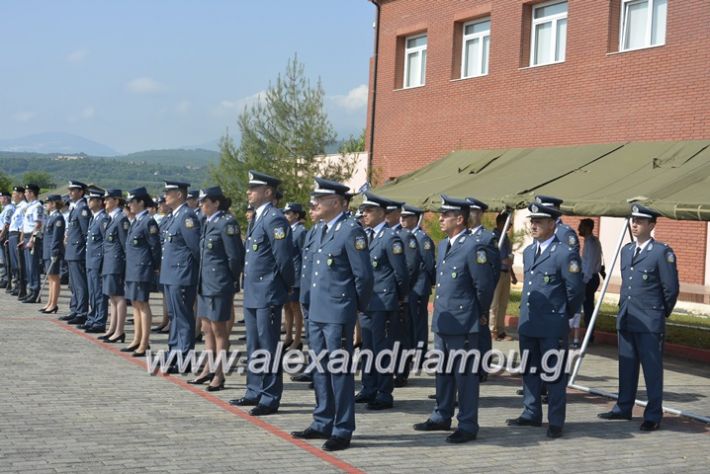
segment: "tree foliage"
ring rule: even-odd
[[[228,196],[232,198],[236,213],[239,219],[246,204],[246,192],[249,169],[255,169],[282,179],[281,187],[287,201],[306,203],[316,175],[336,180],[346,180],[352,175],[354,168],[353,160],[346,155],[334,160],[325,160],[323,156],[327,146],[335,142],[336,134],[324,109],[325,92],[319,80],[314,84],[307,78],[303,64],[294,56],[288,63],[284,73],[280,74],[257,103],[244,108],[237,121],[241,137],[238,147],[227,133],[220,142],[221,156],[219,165],[212,169],[212,175]]]
[[[2,171],[0,171],[0,191],[6,192],[10,192],[12,185],[11,179]]]
[[[23,184],[35,184],[41,188],[39,189],[53,189],[56,185],[51,174],[45,171],[29,171],[23,174]]]

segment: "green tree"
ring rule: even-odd
[[[0,171],[0,191],[6,192],[10,192],[11,188],[12,188],[12,184],[11,180],[4,172]]]
[[[51,175],[44,171],[29,171],[23,174],[23,184],[27,184],[32,183],[37,185],[44,190],[53,188],[56,186]]]
[[[342,143],[339,149],[339,153],[343,155],[364,152],[365,150],[365,130],[363,129],[361,133],[357,138],[352,135],[346,140]]]
[[[306,203],[316,175],[336,180],[346,180],[351,176],[354,168],[347,158],[324,160],[325,148],[335,142],[336,135],[324,109],[325,92],[319,80],[314,84],[306,77],[303,65],[295,55],[288,63],[285,72],[279,75],[274,83],[270,84],[261,101],[244,109],[237,119],[242,141],[237,146],[227,132],[222,139],[220,163],[211,170],[213,177],[232,200],[238,218],[243,220],[242,211],[246,205],[246,193],[248,170],[255,169],[280,178],[285,200]]]

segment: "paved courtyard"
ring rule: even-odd
[[[570,389],[564,437],[553,441],[545,437],[545,428],[509,428],[504,419],[520,415],[522,399],[514,393],[521,383],[517,377],[506,375],[493,376],[481,386],[480,429],[478,440],[457,447],[443,442],[446,434],[413,432],[412,424],[425,420],[432,409],[433,378],[426,375],[414,377],[406,388],[395,389],[395,409],[374,413],[357,406],[357,428],[351,449],[331,455],[320,450],[321,441],[305,442],[292,439],[288,433],[308,426],[315,397],[305,384],[285,380],[285,390],[279,414],[261,418],[250,417],[246,411],[228,405],[227,400],[242,396],[246,378],[234,374],[227,378],[227,390],[211,393],[187,384],[188,376],[150,376],[142,361],[118,351],[124,344],[107,345],[57,320],[57,315],[40,315],[37,305],[22,304],[0,291],[0,381],[0,472],[286,472],[447,472],[707,472],[710,461],[710,426],[678,416],[666,416],[659,432],[643,433],[638,430],[642,408],[636,408],[634,422],[606,422],[596,418],[596,413],[610,409],[612,401]],[[710,417],[710,367],[669,357],[666,362],[665,383],[667,405]],[[615,392],[618,383],[615,348],[595,346],[585,359],[578,383]],[[166,349],[167,335],[152,335],[152,350]],[[237,349],[244,346],[236,338],[244,333],[243,326],[235,326],[232,340]],[[66,314],[68,301],[66,288],[60,302],[60,314]],[[493,344],[507,352],[516,342]],[[159,300],[153,295],[154,312],[159,313]]]

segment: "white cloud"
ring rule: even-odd
[[[88,55],[88,51],[85,49],[79,49],[71,52],[66,56],[66,60],[71,63],[79,63],[83,61],[86,57]]]
[[[248,107],[264,101],[266,97],[266,91],[263,90],[249,96],[234,100],[226,99],[221,101],[216,109],[217,113],[231,112],[234,111],[241,112],[246,107]]]
[[[336,95],[331,98],[338,106],[351,111],[354,111],[362,109],[366,107],[368,102],[368,85],[362,84],[348,91],[347,95]]]
[[[13,115],[13,119],[18,122],[22,122],[23,123],[28,122],[33,119],[36,115],[34,112],[28,111],[22,111],[18,112]]]
[[[126,88],[131,92],[141,94],[153,93],[161,91],[163,89],[163,85],[151,78],[147,77],[140,77],[130,81],[126,84]]]
[[[188,114],[190,110],[191,104],[188,100],[182,100],[176,105],[175,110],[178,114],[183,115],[184,115]]]
[[[85,119],[89,119],[93,118],[95,114],[95,110],[93,106],[86,106],[81,112],[81,117]]]

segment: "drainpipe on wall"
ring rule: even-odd
[[[376,103],[377,87],[378,65],[379,43],[380,20],[381,6],[378,0],[368,0],[375,6],[377,11],[376,16],[375,35],[374,56],[372,89],[372,102],[370,122],[370,138],[368,158],[367,178],[368,182],[372,182],[373,166],[373,157],[375,129],[375,117]]]

